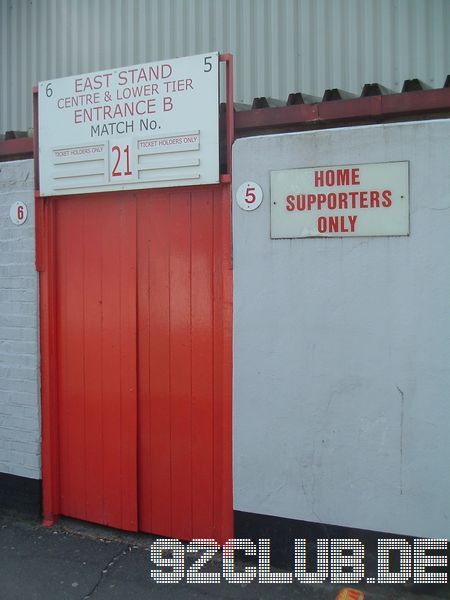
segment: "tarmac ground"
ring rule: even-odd
[[[282,600],[298,599],[333,600],[345,586],[328,584],[312,585],[302,585],[297,582],[290,584],[230,584],[221,577],[221,582],[216,584],[157,584],[151,576],[150,548],[156,538],[143,534],[131,534],[63,518],[54,528],[44,528],[38,521],[10,514],[0,514],[0,600],[92,600],[195,599],[226,599],[261,600],[276,598]],[[365,592],[365,600],[425,600],[450,598],[449,585],[366,585],[350,586]],[[221,572],[221,560],[219,555],[208,564],[210,572]],[[236,570],[242,570],[247,563],[241,563]]]

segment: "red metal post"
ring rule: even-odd
[[[56,350],[55,346],[56,334],[55,278],[54,263],[54,202],[46,201],[36,193],[36,266],[39,272],[40,308],[40,336],[41,382],[42,464],[43,492],[43,524],[48,527],[55,523],[59,514],[59,476],[58,453],[58,407],[56,399]]]
[[[232,148],[235,137],[235,129],[233,71],[233,54],[220,54],[220,60],[226,63],[226,82],[227,87],[226,104],[227,176],[222,178],[223,185],[220,191],[221,217],[220,240],[221,280],[220,290],[221,312],[221,333],[217,340],[219,347],[216,351],[221,357],[221,375],[217,378],[221,387],[221,404],[218,408],[221,414],[221,428],[218,434],[220,438],[219,451],[215,467],[220,475],[216,477],[217,486],[221,489],[217,495],[218,503],[215,508],[220,516],[215,534],[218,542],[222,544],[233,535],[233,494],[232,471],[232,342],[233,315],[232,298],[233,290],[232,263],[231,191],[232,169]]]
[[[233,55],[229,53],[225,53],[219,55],[219,60],[226,63],[226,130],[227,158],[227,175],[231,178],[232,168],[232,147],[234,140],[235,129],[234,120],[234,99],[233,76]],[[230,181],[230,179],[226,179],[226,181]]]
[[[59,505],[58,422],[58,407],[56,399],[56,382],[54,376],[56,372],[56,326],[54,244],[54,203],[41,197],[39,191],[39,150],[38,111],[38,88],[34,87],[33,95],[34,139],[29,142],[33,142],[35,187],[35,228],[36,250],[36,269],[39,275],[40,354],[41,386],[41,416],[42,438],[41,446],[43,491],[43,526],[52,526],[56,521],[60,511]]]
[[[34,189],[38,191],[40,189],[39,182],[39,123],[38,114],[39,110],[38,105],[38,87],[34,85],[33,90],[33,144],[34,166],[34,179],[35,185]]]
[[[222,487],[221,494],[222,500],[221,527],[218,542],[222,544],[234,535],[233,510],[232,445],[232,377],[233,369],[232,348],[233,342],[232,338],[233,330],[233,286],[232,261],[231,182],[227,185],[223,185],[221,190],[222,212],[221,234],[222,286],[222,369],[223,376],[222,381],[222,454],[221,477]]]

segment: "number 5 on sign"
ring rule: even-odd
[[[236,201],[239,206],[244,210],[249,211],[254,210],[259,207],[262,202],[263,197],[263,193],[261,187],[256,183],[252,181],[247,181],[240,185],[236,193]]]
[[[111,142],[110,147],[110,162],[109,175],[110,181],[117,181],[118,178],[124,178],[128,180],[134,179],[134,154],[132,150],[132,144],[126,141],[119,141],[117,142]]]

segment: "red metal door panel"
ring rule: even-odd
[[[139,426],[139,521],[141,530],[166,536],[171,530],[171,462],[170,447],[171,443],[170,380],[170,312],[169,241],[166,226],[170,219],[170,206],[165,193],[153,191],[150,201],[142,195],[138,201],[138,253],[139,261],[138,276],[139,406],[138,418]],[[159,260],[152,260],[155,255]],[[153,495],[152,490],[158,491]]]
[[[41,284],[44,382],[46,398],[44,417],[46,448],[54,453],[51,458],[45,453],[45,520],[50,524],[59,513],[124,529],[143,531],[180,538],[213,537],[221,543],[232,535],[231,423],[231,246],[229,185],[195,189],[162,190],[59,198],[38,203]],[[50,472],[58,473],[50,487]]]
[[[138,194],[138,323],[139,421],[138,432],[139,462],[139,521],[141,530],[162,535],[188,539],[196,537],[214,537],[220,542],[232,535],[231,463],[231,299],[229,187],[218,186],[199,190],[157,191]]]
[[[192,503],[196,508],[192,515],[193,521],[193,530],[199,534],[195,537],[215,537],[214,524],[214,480],[213,476],[214,436],[213,426],[214,422],[214,331],[213,312],[214,282],[213,278],[214,268],[214,197],[212,193],[199,191],[192,203],[191,214],[192,249],[191,256],[191,311],[192,327],[191,331],[192,357],[191,365],[192,373],[192,421],[196,426],[192,428],[192,461],[195,466],[192,471]],[[225,401],[221,393],[220,400]]]
[[[192,501],[190,485],[192,464],[191,457],[191,429],[192,425],[191,406],[191,353],[190,258],[191,237],[190,216],[190,192],[177,192],[169,195],[170,209],[170,220],[166,225],[170,243],[169,256],[170,312],[170,356],[169,365],[171,376],[170,382],[171,444],[170,450],[171,454],[172,503],[172,535],[185,539],[192,537]]]
[[[56,200],[56,299],[56,329],[60,482],[60,509],[62,514],[129,530],[137,530],[137,475],[136,294],[136,201],[130,194],[96,196],[67,197]]]

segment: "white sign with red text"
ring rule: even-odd
[[[217,52],[45,81],[39,84],[39,157],[40,191],[42,196],[215,183],[219,180],[219,56]]]
[[[325,166],[310,168],[271,171],[271,238],[284,238],[370,236],[409,235],[409,162],[396,162],[333,166]]]

